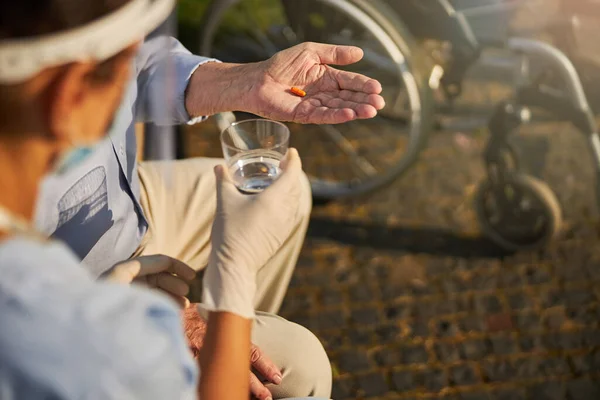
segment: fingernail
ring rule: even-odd
[[[277,374],[273,376],[273,382],[278,385],[282,382],[282,376],[278,374]]]
[[[274,399],[270,396],[265,399],[266,400],[272,400]]]

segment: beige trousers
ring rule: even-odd
[[[149,224],[148,232],[135,255],[164,254],[185,262],[197,271],[206,267],[210,249],[210,234],[216,206],[214,166],[224,162],[220,159],[196,158],[176,161],[142,162],[139,167],[141,186],[141,203]],[[275,398],[311,396],[329,397],[331,390],[331,368],[323,347],[315,336],[305,328],[274,315],[279,309],[284,297],[305,237],[311,210],[311,196],[309,183],[307,179],[304,183],[303,197],[297,222],[290,236],[276,255],[258,272],[256,309],[270,313],[258,313],[253,330],[253,342],[283,370],[283,381],[281,385],[270,388]],[[201,287],[198,282],[197,293]]]
[[[224,162],[220,159],[208,158],[195,158],[186,160],[172,161],[142,162],[139,167],[139,174],[141,182],[141,203],[150,226],[145,238],[136,255],[149,254],[164,254],[185,262],[197,271],[206,267],[210,249],[210,234],[216,208],[215,179],[213,171],[214,166]],[[304,182],[303,197],[298,215],[298,219],[291,235],[276,255],[257,273],[257,294],[255,308],[263,312],[277,313],[285,295],[304,240],[312,207],[310,185],[307,178]],[[193,292],[201,292],[199,288]]]

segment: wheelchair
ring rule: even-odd
[[[474,201],[477,217],[483,233],[506,250],[513,251],[543,247],[559,235],[562,222],[561,207],[556,196],[546,183],[520,171],[518,156],[508,141],[509,137],[531,118],[531,108],[542,108],[571,123],[588,138],[595,163],[596,177],[600,176],[600,140],[594,114],[580,76],[592,79],[599,69],[577,40],[582,35],[579,19],[597,15],[598,3],[587,0],[576,2],[564,0],[549,21],[538,27],[552,33],[556,46],[534,39],[512,28],[511,19],[517,11],[526,7],[542,10],[548,3],[543,0],[213,0],[205,14],[200,37],[201,53],[232,62],[252,62],[266,59],[278,51],[304,41],[359,45],[365,52],[364,60],[349,69],[381,80],[387,106],[374,121],[357,121],[339,126],[291,125],[292,145],[299,147],[316,198],[327,200],[369,193],[395,181],[417,161],[420,151],[424,148],[435,117],[434,92],[441,91],[449,103],[460,97],[466,72],[479,60],[484,49],[501,48],[515,54],[513,97],[498,105],[488,123],[490,138],[484,153],[487,178],[479,185]],[[219,126],[224,127],[233,120],[245,116],[228,113],[218,116]],[[445,44],[442,56],[423,45],[427,40]]]

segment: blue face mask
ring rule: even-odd
[[[88,146],[77,146],[71,149],[65,153],[57,163],[54,169],[54,174],[58,175],[62,175],[76,167],[78,165],[82,164],[94,151],[97,145],[92,145]]]

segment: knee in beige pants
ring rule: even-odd
[[[257,311],[252,330],[252,342],[282,371],[282,381],[280,385],[266,384],[275,399],[306,397],[330,398],[332,387],[332,373],[330,361],[319,339],[307,329],[276,315]],[[208,319],[208,311],[199,305],[199,311],[204,318]]]
[[[274,315],[258,312],[252,335],[253,342],[281,369],[283,376],[282,383],[278,385],[267,385],[275,399],[290,397],[302,397],[309,396],[329,398],[331,394],[332,382],[332,374],[330,362],[324,349],[318,338],[313,333],[301,326]]]

